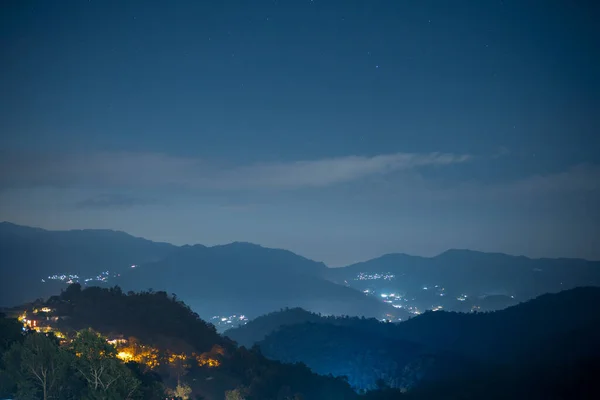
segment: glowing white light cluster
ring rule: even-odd
[[[360,272],[354,280],[377,280],[381,279],[386,280],[390,280],[390,281],[395,278],[395,275],[388,272],[389,273],[375,273],[371,274]]]
[[[82,278],[76,274],[58,274],[52,275],[47,277],[48,280],[58,280],[70,284],[82,282],[85,284],[96,281],[97,282],[106,282],[112,277],[116,277],[121,275],[109,272],[111,271],[104,271],[99,274],[95,276],[86,278]],[[42,282],[46,282],[46,280],[42,278]]]
[[[211,322],[218,328],[220,328],[223,330],[237,326],[244,325],[248,322],[248,318],[242,314],[238,315],[222,316],[216,315],[211,318]]]

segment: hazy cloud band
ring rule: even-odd
[[[100,153],[83,156],[67,156],[63,157],[44,155],[11,156],[1,158],[0,183],[1,188],[46,186],[67,187],[77,186],[110,187],[141,187],[176,186],[206,189],[245,189],[322,187],[384,174],[428,166],[441,166],[467,161],[470,156],[444,153],[430,153],[424,154],[400,153],[371,156],[351,156],[313,160],[240,166],[228,168],[217,168],[198,159],[178,157],[154,153]]]

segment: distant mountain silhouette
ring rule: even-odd
[[[245,243],[234,243],[227,245],[210,247],[200,246],[183,246],[161,261],[142,265],[123,274],[120,283],[124,288],[138,290],[150,287],[176,293],[202,315],[214,312],[255,316],[283,307],[302,307],[313,311],[339,315],[357,315],[380,316],[391,313],[400,318],[409,315],[403,310],[396,310],[376,299],[367,297],[355,290],[341,285],[337,285],[322,278],[326,266],[284,250],[271,249]]]
[[[222,313],[257,315],[287,306],[299,306],[328,314],[382,316],[389,313],[406,318],[407,314],[373,298],[368,298],[356,290],[335,284],[322,278],[328,268],[322,263],[313,261],[285,250],[266,248],[255,244],[238,242],[210,247],[199,245],[179,247],[134,237],[122,232],[107,230],[50,231],[1,222],[0,227],[0,305],[12,305],[48,296],[67,286],[61,282],[42,280],[50,275],[64,273],[92,276],[107,270],[121,275],[117,278],[110,276],[108,285],[118,284],[125,290],[145,290],[151,288],[177,294],[204,316]],[[99,284],[91,280],[88,285]]]
[[[396,279],[381,286],[395,290],[405,291],[413,295],[424,286],[439,285],[455,297],[461,293],[467,293],[472,296],[499,295],[497,294],[512,295],[520,302],[545,293],[555,292],[580,286],[600,286],[600,262],[566,258],[554,259],[533,259],[522,256],[514,256],[498,253],[488,253],[466,250],[450,250],[431,258],[412,256],[404,254],[389,254],[367,261],[340,268],[326,269],[328,279],[338,283],[347,282],[358,288],[365,282],[353,282],[359,273],[395,273]],[[381,285],[382,282],[366,282],[372,285]],[[508,300],[499,304],[510,305]]]
[[[0,306],[13,305],[55,293],[60,286],[51,283],[42,284],[40,280],[52,274],[67,273],[85,275],[96,275],[102,271],[115,271],[124,270],[133,264],[159,260],[165,257],[177,247],[169,244],[153,242],[145,239],[134,237],[123,232],[108,230],[85,230],[51,231],[21,226],[6,222],[0,222]]]
[[[181,247],[134,237],[122,232],[107,230],[50,231],[21,226],[0,222],[0,305],[11,305],[47,296],[65,287],[65,283],[53,281],[40,282],[49,275],[65,273],[92,276],[107,270],[121,276],[109,278],[108,285],[118,284],[126,290],[160,289],[177,293],[205,317],[212,312],[257,315],[286,307],[301,307],[312,311],[335,315],[358,315],[381,318],[388,314],[393,318],[407,319],[408,312],[382,303],[380,296],[365,296],[361,292],[367,284],[389,292],[405,293],[422,311],[436,304],[443,305],[444,309],[469,311],[474,307],[484,310],[500,309],[548,292],[554,292],[578,286],[600,286],[600,263],[576,259],[533,259],[465,250],[450,250],[433,258],[418,257],[402,254],[388,254],[373,260],[341,268],[331,268],[288,251],[239,242],[211,247],[199,245]],[[389,273],[396,274],[393,280],[356,281],[357,273]],[[421,287],[434,284],[445,288],[445,298],[432,291],[424,292]],[[469,298],[461,303],[455,299],[462,293],[469,293]]]

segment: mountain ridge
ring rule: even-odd
[[[262,314],[285,307],[304,307],[312,311],[338,315],[361,315],[380,318],[407,318],[406,303],[390,305],[390,300],[383,300],[378,293],[406,293],[420,310],[433,308],[437,304],[447,309],[481,306],[470,301],[480,296],[488,296],[487,309],[497,309],[541,294],[586,285],[600,285],[600,262],[577,259],[531,259],[527,257],[456,249],[447,251],[435,257],[412,256],[402,253],[390,253],[374,259],[340,268],[329,268],[325,263],[312,260],[285,249],[270,248],[247,242],[236,242],[211,246],[199,244],[178,246],[136,237],[121,231],[103,230],[78,230],[54,231],[2,222],[0,226],[0,305],[18,304],[49,295],[64,286],[64,281],[41,282],[57,274],[77,274],[81,279],[107,272],[107,280],[94,280],[89,284],[110,285],[118,284],[126,289],[142,290],[157,288],[180,294],[196,307],[204,307],[218,298],[232,314]],[[434,297],[432,289],[426,297],[421,289],[430,286],[446,288],[445,297]],[[455,299],[464,293],[469,295],[469,301],[459,302]],[[253,313],[243,311],[249,304],[257,306]],[[374,275],[359,278],[364,273]],[[232,293],[238,294],[236,302]]]
[[[83,282],[89,277],[107,271],[102,280],[87,280],[85,285],[119,285],[125,290],[146,290],[150,288],[176,293],[206,317],[221,315],[259,314],[286,306],[302,306],[317,311],[340,314],[380,316],[387,313],[406,314],[376,299],[367,297],[355,290],[323,279],[326,264],[305,258],[287,250],[269,248],[245,242],[237,242],[209,247],[202,245],[177,246],[152,242],[123,233],[104,231],[99,235],[94,231],[48,231],[5,224],[0,235],[0,264],[5,278],[1,280],[0,305],[19,304],[52,294],[71,281]],[[42,282],[43,279],[58,274],[72,274],[78,277]]]
[[[508,253],[494,251],[490,252],[486,251],[473,250],[464,248],[450,248],[439,253],[433,256],[423,256],[400,252],[385,253],[379,256],[337,267],[330,267],[325,262],[313,260],[312,258],[303,256],[293,251],[276,247],[270,247],[255,243],[246,241],[235,241],[217,244],[209,246],[199,243],[177,245],[167,242],[154,240],[141,236],[137,236],[121,230],[98,228],[61,229],[57,230],[17,224],[9,221],[0,221],[0,234],[3,233],[3,229],[27,230],[41,232],[63,233],[68,232],[100,232],[122,234],[132,238],[140,239],[159,244],[167,244],[171,246],[181,248],[199,246],[210,248],[217,247],[237,246],[260,247],[266,249],[279,250],[292,253],[296,255],[322,264],[331,269],[341,269],[350,267],[385,258],[399,258],[401,257],[413,259],[429,260],[439,258],[453,254],[475,254],[493,256],[504,256],[510,258],[533,260],[560,260],[571,261],[600,262],[600,260],[594,260],[577,257],[532,257],[524,255],[516,255]]]

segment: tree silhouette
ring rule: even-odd
[[[27,336],[22,344],[16,342],[5,355],[4,360],[6,366],[11,373],[16,382],[19,394],[22,398],[37,397],[46,400],[57,396],[65,379],[70,361],[67,354],[60,350],[56,341],[51,337],[41,334],[34,333]]]
[[[95,399],[113,399],[111,398],[131,399],[140,385],[140,382],[134,378],[130,370],[121,362],[116,357],[116,350],[112,345],[108,344],[105,338],[90,330],[83,330],[77,334],[71,345],[71,349],[76,354],[75,368],[78,373],[87,383],[89,397]]]

